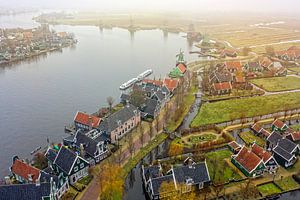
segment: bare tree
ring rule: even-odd
[[[153,131],[154,133],[153,126],[153,125],[150,121],[149,126],[149,132],[150,140],[151,140],[154,134]]]
[[[106,100],[109,106],[110,113],[112,110],[112,106],[114,102],[114,101],[113,97],[109,96],[109,98],[108,96]]]
[[[140,131],[139,137],[142,147],[144,146],[144,129],[142,123],[140,123],[139,128],[139,133]]]
[[[128,149],[131,156],[132,157],[135,152],[135,149],[133,137],[131,133],[129,133],[128,136]]]

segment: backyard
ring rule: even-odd
[[[264,115],[277,112],[282,111],[286,109],[288,110],[295,109],[300,107],[300,92],[296,92],[294,93],[290,93],[262,96],[247,98],[226,100],[212,103],[207,103],[203,104],[199,112],[194,119],[191,124],[192,127],[197,127],[205,125],[210,124],[220,123],[230,121],[244,117],[252,117]]]
[[[244,142],[248,145],[250,145],[254,143],[254,142],[258,145],[262,147],[266,146],[265,145],[265,141],[261,138],[255,135],[251,132],[243,132],[239,134],[239,135]]]
[[[264,184],[257,187],[259,191],[262,195],[263,196],[267,196],[275,194],[277,194],[281,193],[280,187],[279,189],[274,183],[266,183],[268,184]]]
[[[300,78],[293,76],[289,76],[285,77],[281,77],[265,78],[255,79],[251,80],[252,83],[259,87],[260,87],[269,92],[276,92],[283,91],[300,89]]]

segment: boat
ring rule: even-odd
[[[151,69],[149,69],[145,71],[137,76],[138,81],[141,81],[142,80],[153,73],[153,70]]]
[[[125,83],[124,83],[120,86],[120,90],[125,90],[133,85],[133,84],[137,82],[139,80],[136,78],[134,78],[130,80]]]
[[[34,150],[29,153],[32,155],[34,154],[41,149],[41,146],[38,147]]]

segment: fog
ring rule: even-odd
[[[0,0],[0,7],[8,7],[12,8],[23,7],[30,7],[48,9],[64,9],[87,10],[112,11],[178,11],[182,12],[191,11],[197,12],[202,11],[242,11],[275,12],[299,13],[300,9],[300,0],[8,0]]]

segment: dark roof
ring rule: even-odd
[[[63,185],[61,185],[61,180],[60,182],[58,177],[59,176],[57,176],[53,174],[48,173],[43,171],[41,171],[40,178],[40,182],[43,183],[50,183],[51,181],[51,177],[55,183],[57,188],[59,188]]]
[[[282,136],[277,132],[275,131],[271,133],[271,135],[267,138],[267,142],[268,141],[271,143],[276,145],[281,138],[282,140]]]
[[[83,132],[79,131],[77,131],[74,139],[75,145],[78,147],[80,147],[80,144],[83,144],[84,148],[85,151],[92,157],[94,157],[96,152],[97,152],[97,146],[98,142],[97,142],[84,134]]]
[[[298,145],[293,142],[285,138],[284,138],[280,140],[279,139],[278,146],[279,146],[286,151],[290,153],[292,153],[292,152],[297,146]]]
[[[120,97],[121,100],[124,101],[129,101],[130,100],[130,96],[128,94],[122,93]]]
[[[249,69],[250,68],[260,68],[261,67],[259,62],[257,61],[250,61],[252,62],[248,62]]]
[[[42,200],[43,197],[46,197],[50,195],[50,183],[41,183],[39,187],[35,184],[20,184],[8,185],[4,185],[0,186],[0,200]]]
[[[51,148],[48,148],[48,149],[45,155],[48,160],[52,162],[54,162],[55,159],[57,155],[57,151]]]
[[[209,178],[208,170],[206,166],[205,162],[201,162],[203,163],[194,164],[190,166],[186,165],[183,165],[179,167],[177,167],[173,169],[175,178],[177,182],[182,183],[186,183],[187,178],[188,179],[192,179],[193,180],[193,184],[198,184],[198,183],[210,181],[210,176]]]
[[[232,81],[232,77],[231,73],[225,70],[223,71],[214,71],[210,76],[210,81],[215,83],[218,82],[228,82]]]
[[[155,166],[144,167],[144,172],[143,172],[147,182],[148,179],[149,181],[149,178],[153,178],[151,179],[159,177],[159,174],[160,166],[154,165]]]
[[[289,153],[279,146],[276,147],[272,150],[278,155],[284,159],[288,161],[293,158],[293,154],[291,154]]]
[[[152,116],[154,116],[155,111],[158,105],[158,102],[156,100],[147,98],[145,104],[145,109],[144,107],[143,112],[148,114]]]
[[[167,176],[158,177],[151,180],[152,184],[153,194],[155,195],[159,195],[161,190],[161,186],[163,182],[168,183],[170,183],[169,187],[163,189],[167,189],[167,192],[166,190],[162,191],[167,193],[173,191],[175,191],[176,190],[173,177],[173,174],[170,175],[165,175]]]
[[[72,166],[75,161],[77,157],[77,154],[67,148],[63,146],[62,146],[59,151],[57,156],[54,162],[59,168],[67,174],[69,175],[70,169],[71,171]]]
[[[116,112],[104,119],[105,120],[101,123],[100,124],[99,128],[100,130],[109,132],[109,133],[119,127],[118,122],[120,121],[121,124],[125,123],[127,121],[133,117],[135,116],[135,112],[138,112],[137,108],[134,106],[130,104],[127,104],[124,108]]]

